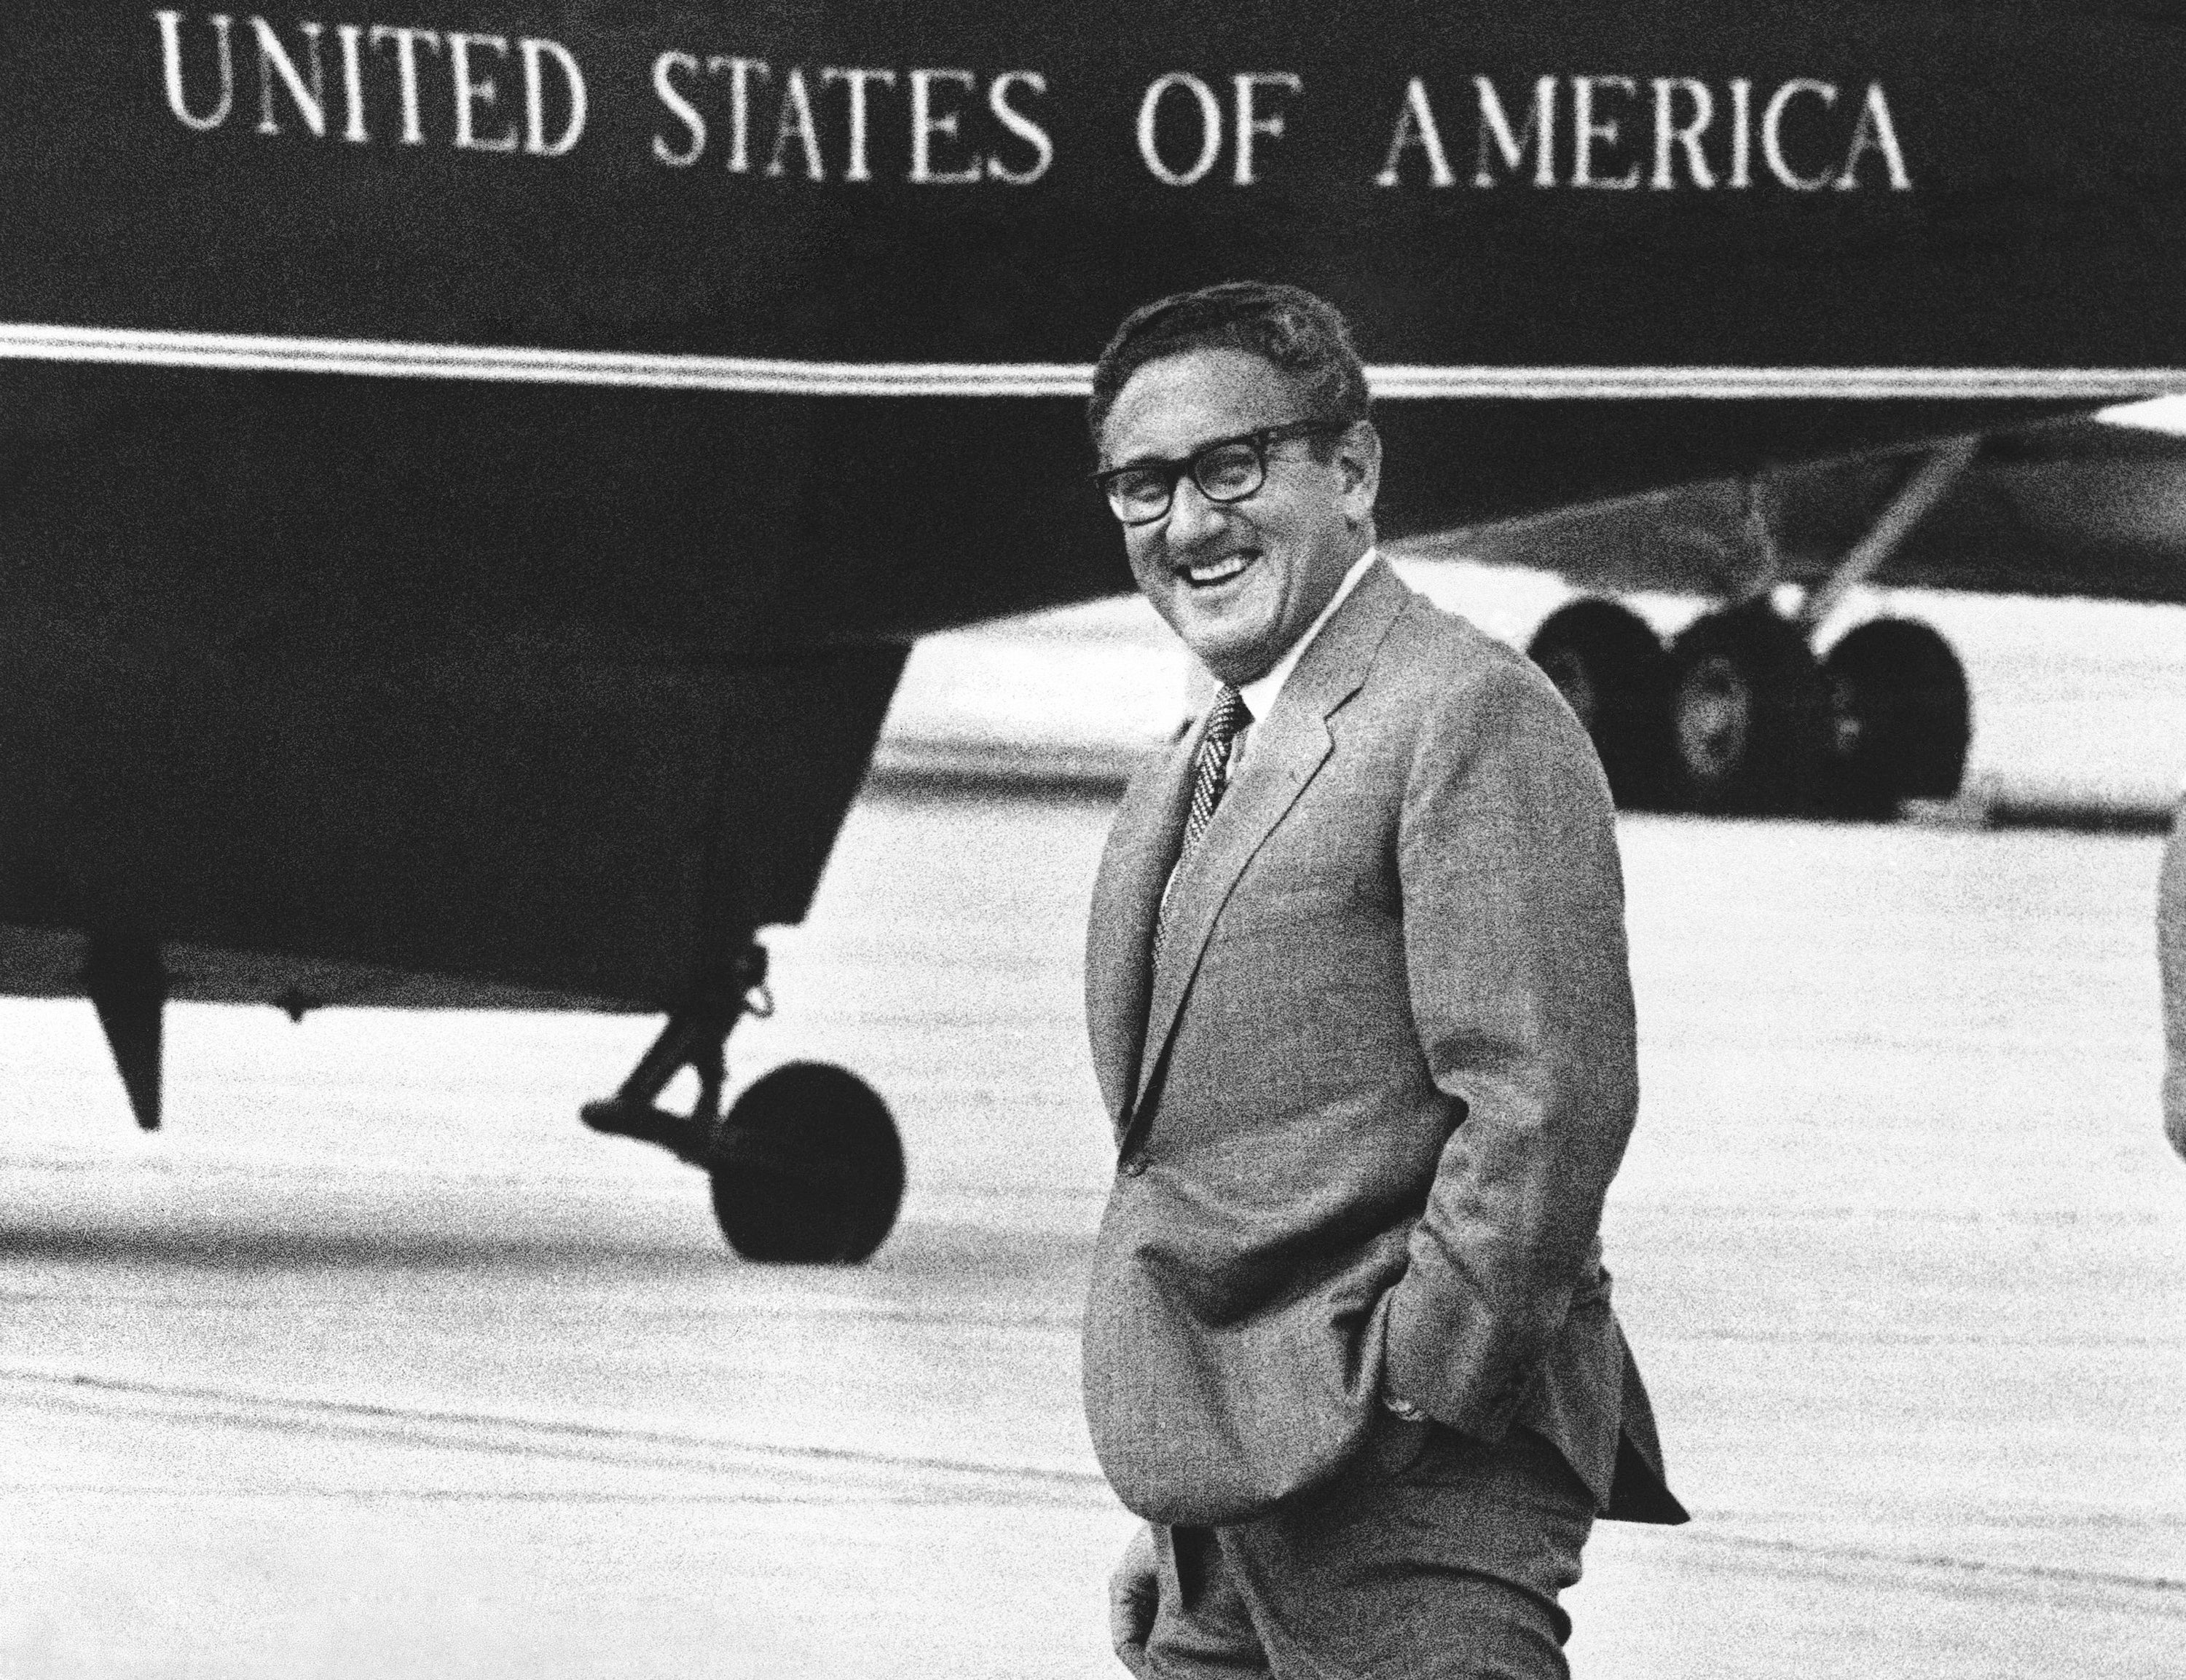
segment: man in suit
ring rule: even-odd
[[[1583,729],[1530,664],[1409,591],[1374,551],[1380,449],[1360,365],[1338,314],[1297,288],[1240,283],[1161,300],[1126,320],[1096,367],[1090,419],[1105,490],[1141,589],[1221,688],[1205,716],[1125,794],[1092,900],[1086,982],[1093,1055],[1118,1140],[1118,1172],[1096,1246],[1085,1332],[1085,1397],[1096,1450],[1121,1499],[1148,1520],[1111,1583],[1115,1642],[1127,1666],[1150,1676],[1400,1677],[1566,1675],[1560,1605],[1595,1515],[1677,1522],[1645,1397],[1611,1308],[1597,1225],[1635,1113],[1634,1032],[1611,804]]]

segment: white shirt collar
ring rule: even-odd
[[[1309,647],[1377,557],[1378,550],[1371,546],[1354,564],[1314,622],[1261,677],[1239,686],[1239,691],[1255,723],[1269,716],[1285,683]]]

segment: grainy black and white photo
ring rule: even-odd
[[[401,10],[54,2],[0,18],[0,1675],[9,1680],[1744,1680],[2186,1679],[2186,11],[2161,2],[1090,0],[416,0]]]

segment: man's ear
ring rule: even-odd
[[[1354,527],[1370,520],[1377,494],[1382,458],[1382,444],[1377,431],[1370,420],[1355,423],[1337,441],[1334,462],[1339,473],[1347,518]]]

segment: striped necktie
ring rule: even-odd
[[[1195,759],[1192,790],[1177,860],[1169,877],[1157,911],[1153,955],[1157,963],[1167,934],[1170,888],[1185,871],[1202,843],[1212,817],[1225,791],[1229,763],[1236,736],[1253,719],[1242,696],[1234,687],[1222,686],[1208,715]]]

